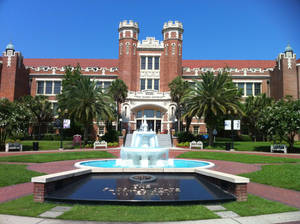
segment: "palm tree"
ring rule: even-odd
[[[182,105],[183,99],[183,98],[189,90],[189,86],[188,82],[183,80],[181,76],[178,76],[168,85],[170,89],[171,100],[177,104],[177,112],[178,130],[179,132],[181,129],[180,123],[181,121],[181,116],[183,108],[183,103]]]
[[[113,112],[111,106],[113,103],[112,98],[104,92],[103,92],[101,88],[97,87],[95,82],[91,81],[88,77],[81,76],[79,79],[75,80],[73,84],[64,86],[62,94],[58,97],[59,103],[59,107],[63,110],[67,109],[70,116],[83,125],[84,129],[84,140],[86,145],[90,127],[92,127],[93,121],[96,120],[98,121],[101,120],[113,119]]]
[[[117,105],[116,104],[117,111],[116,109],[117,115],[117,123],[116,121],[117,131],[119,128],[118,129],[118,124],[120,113],[120,105],[125,102],[128,92],[128,88],[124,82],[120,79],[115,79],[117,80],[114,80],[108,89],[108,93],[115,101]]]
[[[195,86],[187,95],[184,99],[185,102],[187,102],[189,110],[185,113],[184,117],[187,116],[193,116],[204,117],[204,120],[207,126],[209,137],[209,145],[211,146],[213,143],[213,136],[212,132],[215,127],[217,119],[219,115],[226,115],[229,111],[233,114],[243,113],[240,105],[241,93],[238,89],[233,83],[231,78],[228,72],[224,71],[225,72],[219,72],[215,77],[213,72],[207,72],[200,75],[202,81],[196,81]]]
[[[33,125],[33,127],[38,127],[38,139],[40,139],[41,129],[42,124],[46,124],[52,121],[53,119],[53,111],[51,105],[52,104],[48,101],[48,97],[40,95],[33,97],[29,95],[21,98],[20,101],[29,111],[31,115],[31,121],[30,121]]]

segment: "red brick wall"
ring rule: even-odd
[[[122,50],[122,54],[119,53],[118,69],[119,71],[119,78],[123,80],[128,87],[129,91],[136,91],[138,86],[137,85],[138,80],[139,80],[137,76],[137,51],[135,55],[133,55],[133,44],[136,44],[137,47],[137,40],[127,38],[125,39],[120,39],[119,44],[123,43]],[[129,53],[127,56],[126,51],[126,42],[130,43],[129,49]]]
[[[25,68],[22,62],[22,59],[20,53],[16,52],[15,51],[15,56],[11,56],[11,64],[9,68],[7,65],[8,61],[8,57],[3,57],[3,64],[1,74],[0,95],[0,97],[4,97],[12,101],[22,96],[30,94],[29,93],[29,74],[28,72]]]

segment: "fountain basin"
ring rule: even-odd
[[[206,161],[191,160],[181,159],[168,159],[168,163],[163,163],[159,164],[162,166],[152,165],[148,166],[148,168],[210,168],[214,166],[214,163],[213,163]],[[123,165],[119,163],[118,164],[118,159],[106,159],[104,160],[91,160],[79,162],[75,163],[74,167],[79,168],[145,168],[142,166],[137,166],[133,164],[127,164]]]

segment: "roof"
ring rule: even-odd
[[[75,66],[79,63],[81,67],[85,68],[88,67],[104,67],[108,68],[117,67],[118,63],[118,59],[45,59],[37,59],[29,58],[25,59],[24,58],[24,62],[25,66],[32,67],[48,66],[51,67],[63,67],[68,65]]]
[[[300,63],[300,58],[295,62]]]
[[[239,69],[246,68],[261,68],[265,69],[266,68],[271,68],[275,67],[277,61],[273,60],[182,60],[182,65],[183,67],[196,68],[213,68],[215,69],[228,67],[231,68],[235,68]]]

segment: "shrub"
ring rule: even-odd
[[[190,142],[195,140],[195,137],[192,133],[188,132],[182,132],[178,133],[178,141],[179,143],[184,142]]]
[[[180,142],[182,143],[178,143],[177,146],[180,147],[189,147],[190,143],[191,142]]]
[[[119,146],[119,143],[117,142],[109,142],[106,144],[110,147],[115,147]]]

